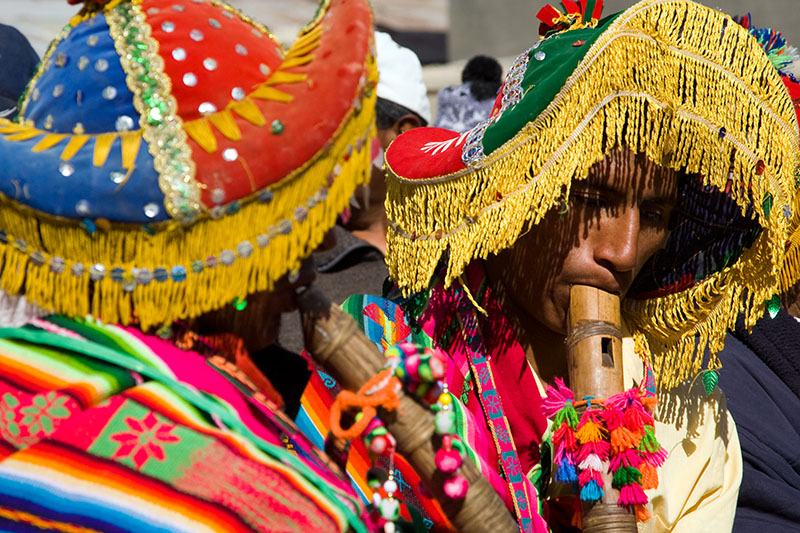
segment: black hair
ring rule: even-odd
[[[417,113],[403,106],[378,96],[376,104],[376,127],[379,129],[387,129],[392,127],[399,120],[404,116],[410,114],[414,115],[419,119],[421,126],[427,126],[427,121]]]
[[[471,58],[467,63],[462,71],[462,83],[470,82],[470,91],[474,99],[481,101],[495,97],[502,83],[502,67],[498,61],[491,57],[482,55],[478,55]]]

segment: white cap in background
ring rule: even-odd
[[[409,49],[399,45],[385,32],[375,32],[375,37],[379,78],[377,89],[377,96],[398,104],[416,113],[427,122],[431,123],[431,111],[423,76],[421,63],[415,53]]]

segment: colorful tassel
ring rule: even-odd
[[[633,511],[641,522],[651,516],[646,507],[648,500],[644,490],[658,487],[657,469],[667,459],[667,453],[655,438],[653,412],[656,402],[655,397],[643,388],[634,388],[601,401],[589,397],[579,421],[576,405],[583,407],[584,402],[575,402],[574,395],[559,379],[554,387],[547,387],[548,395],[544,401],[545,409],[552,422],[550,438],[555,466],[555,481],[575,486],[580,501],[598,501],[604,496],[604,473],[612,474],[612,486],[620,492],[618,504]]]

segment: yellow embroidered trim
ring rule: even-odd
[[[482,166],[449,176],[418,180],[402,179],[389,167],[387,213],[390,220],[387,261],[391,277],[407,292],[425,289],[446,251],[445,285],[449,286],[472,260],[510,248],[525,228],[540,221],[569,188],[573,179],[584,179],[589,169],[615,147],[626,147],[666,166],[706,176],[706,183],[724,189],[731,170],[734,181],[732,196],[744,210],[751,204],[765,230],[736,264],[676,295],[644,301],[625,300],[625,312],[633,332],[645,334],[654,354],[651,363],[661,387],[671,388],[700,369],[705,346],[714,354],[721,349],[725,332],[742,312],[749,326],[762,315],[765,303],[778,289],[787,237],[798,208],[793,207],[799,136],[796,116],[783,83],[753,38],[726,16],[691,2],[644,1],[612,24],[597,41],[549,107],[485,160]],[[769,193],[775,200],[768,217],[761,200]],[[637,69],[639,65],[664,65],[658,72]],[[688,80],[680,84],[663,84],[665,76]],[[786,268],[798,273],[798,252]],[[710,356],[709,367],[719,366],[715,355]],[[751,128],[759,125],[757,141]]]

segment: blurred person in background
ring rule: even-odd
[[[496,59],[488,56],[478,55],[469,60],[462,71],[462,84],[449,86],[440,90],[437,96],[437,114],[432,126],[460,132],[466,131],[489,117],[498,91],[502,82],[502,67]]]
[[[18,101],[25,89],[26,85],[33,75],[39,62],[39,58],[26,37],[15,28],[4,24],[0,24],[0,118],[13,119],[18,113]]]

